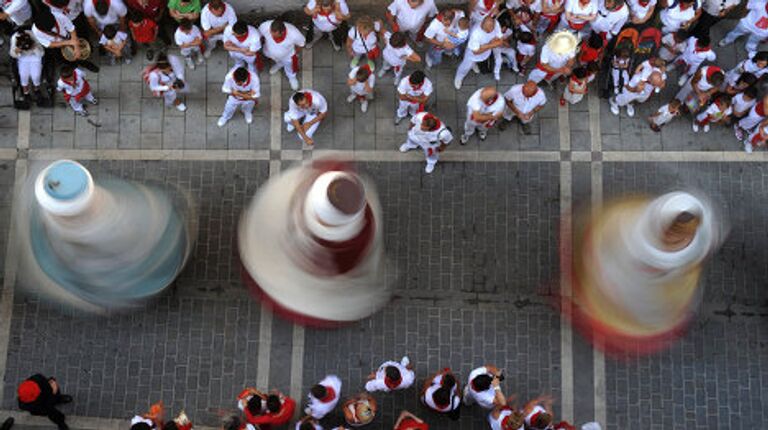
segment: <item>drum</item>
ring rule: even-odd
[[[66,61],[72,62],[80,60],[85,60],[89,58],[91,54],[91,49],[90,45],[86,39],[82,38],[78,40],[80,51],[80,57],[75,59],[75,54],[74,49],[70,46],[65,46],[61,48],[61,52],[63,57]]]

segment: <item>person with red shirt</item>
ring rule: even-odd
[[[408,411],[403,410],[395,424],[392,430],[429,430],[429,425],[419,418],[413,414]]]
[[[138,13],[143,17],[154,22],[160,29],[164,29],[160,33],[161,38],[166,45],[170,45],[172,40],[172,33],[175,29],[175,25],[170,25],[170,20],[166,12],[167,8],[167,0],[124,0],[125,5],[128,7],[129,11],[133,11]]]
[[[132,46],[132,55],[139,46],[143,46],[147,48],[146,56],[148,61],[154,61],[156,52],[162,48],[159,44],[157,39],[159,28],[156,22],[144,16],[140,13],[133,10],[129,10],[128,15],[128,27],[131,33],[131,37],[135,43]]]
[[[290,397],[286,396],[277,390],[273,390],[270,394],[266,396],[266,409],[261,415],[253,416],[247,416],[247,420],[251,424],[257,425],[260,430],[268,430],[274,426],[281,426],[287,424],[291,419],[296,408],[296,402]]]
[[[595,32],[591,32],[588,38],[582,42],[579,49],[579,53],[577,58],[579,63],[584,66],[593,62],[601,62],[605,46],[605,41],[602,36]]]

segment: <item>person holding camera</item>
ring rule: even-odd
[[[187,107],[178,96],[177,92],[185,87],[183,76],[178,76],[167,55],[160,54],[155,63],[147,67],[143,73],[144,79],[155,97],[163,97],[166,106],[173,106],[178,110],[182,112],[186,111]]]
[[[494,366],[489,364],[475,369],[470,372],[467,385],[465,386],[463,400],[465,405],[470,406],[476,403],[483,408],[488,410],[492,409],[496,406],[505,406],[506,400],[499,383],[504,380],[503,372]]]

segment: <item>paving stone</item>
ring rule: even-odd
[[[227,149],[228,146],[227,129],[218,127],[216,123],[218,117],[212,117],[208,116],[206,122],[206,149]]]
[[[164,133],[141,133],[140,138],[140,145],[141,149],[162,149],[167,139],[174,140],[174,137],[170,137]],[[169,149],[175,146],[171,143],[168,144]]]
[[[75,116],[71,108],[66,104],[56,103],[53,108],[53,131],[73,131],[75,124],[74,118]]]
[[[187,110],[184,114],[184,127],[183,131],[186,135],[191,137],[184,138],[180,145],[179,149],[205,149],[207,122],[211,119],[206,116],[205,109],[206,101],[197,99],[191,99],[186,102]],[[179,117],[173,117],[178,121]]]
[[[137,115],[121,115],[120,120],[120,127],[118,143],[118,148],[123,149],[140,149],[141,118]]]
[[[88,117],[88,118],[77,116],[75,123],[74,147],[78,149],[94,149],[97,147],[96,134],[97,127],[90,123],[100,124],[94,121],[99,119]],[[88,121],[90,118],[91,122]]]
[[[52,144],[52,115],[37,115],[35,111],[31,118],[30,131],[30,148],[37,149],[50,148]]]
[[[141,114],[142,83],[138,82],[120,82],[120,95],[119,99],[120,103],[120,112],[123,114]]]
[[[167,116],[164,118],[161,137],[158,142],[162,141],[162,149],[184,149],[184,142],[183,138],[185,134],[185,118],[181,117],[171,117]],[[143,143],[141,148],[144,148]]]
[[[98,109],[98,123],[100,124],[99,131],[108,132],[118,132],[119,130],[120,100],[116,98],[100,98]]]
[[[254,113],[254,120],[249,129],[249,147],[252,149],[269,149],[270,143],[270,122],[269,113],[261,115]]]
[[[17,122],[18,114],[16,110],[10,107],[0,107],[0,129],[11,129],[17,127]]]
[[[52,138],[51,143],[52,147],[58,149],[72,149],[74,146],[74,131],[54,131],[52,134]]]
[[[97,149],[116,149],[118,146],[118,132],[110,132],[99,130],[97,130],[96,139],[97,137]]]
[[[141,132],[148,133],[146,132],[157,133],[162,132],[164,109],[162,100],[158,98],[146,99],[147,98],[141,100]]]
[[[241,115],[237,115],[224,127],[227,129],[228,139],[228,149],[233,150],[248,149],[249,145],[249,127],[245,122]]]

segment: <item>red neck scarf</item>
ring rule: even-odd
[[[277,37],[276,38],[273,34],[272,36],[273,40],[277,43],[281,43],[286,39],[287,35],[287,29],[283,34]]]
[[[495,0],[483,0],[484,5],[486,10],[490,10],[495,4]]]
[[[400,378],[396,380],[391,380],[390,378],[386,377],[385,377],[384,381],[386,386],[391,390],[393,390],[397,388],[400,384],[402,380],[402,378]]]
[[[310,92],[304,92],[305,99],[308,103],[310,107],[311,108],[313,100],[312,95]],[[328,389],[332,391],[333,390],[329,387],[327,387]]]
[[[694,52],[698,53],[701,52],[705,52],[710,50],[710,48],[709,46],[701,47],[695,46],[695,48]]]
[[[423,82],[419,84],[414,84],[409,81],[410,84],[413,90],[418,90],[422,88],[424,83],[425,82]]]
[[[490,106],[494,104],[498,99],[498,94],[495,95],[487,100],[483,101],[486,106]]]
[[[328,403],[334,400],[336,396],[335,390],[332,387],[326,386],[326,396],[321,399],[317,399],[321,402],[324,403]]]
[[[248,29],[246,33],[243,35],[235,35],[236,39],[240,42],[242,43],[243,42],[248,38],[250,31],[250,29]]]
[[[435,121],[435,126],[430,129],[430,131],[434,131],[438,130],[441,126],[441,122],[438,118],[431,114],[426,114],[423,119],[423,120],[432,119]]]

